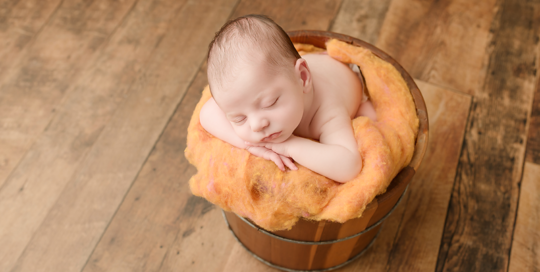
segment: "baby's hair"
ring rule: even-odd
[[[216,34],[209,46],[207,58],[208,66],[207,73],[211,91],[212,87],[223,86],[225,79],[232,80],[231,77],[238,75],[238,62],[244,61],[245,62],[249,61],[249,56],[255,52],[263,54],[267,63],[274,71],[278,71],[282,70],[289,65],[293,69],[297,59],[301,58],[289,37],[282,28],[267,16],[261,15],[250,14],[228,21]]]

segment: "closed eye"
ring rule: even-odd
[[[280,97],[276,98],[276,100],[271,104],[264,108],[268,108],[271,107],[275,105],[279,99],[279,98]]]
[[[244,117],[240,118],[237,118],[231,121],[232,122],[236,124],[239,124],[243,122],[246,118]]]

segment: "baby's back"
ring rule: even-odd
[[[346,116],[350,119],[354,118],[356,115],[362,100],[362,93],[360,80],[356,74],[349,68],[349,66],[338,61],[325,54],[310,54],[302,56],[307,62],[310,70],[313,82],[314,99],[313,104],[317,108],[317,112],[313,117],[308,128],[303,124],[296,130],[297,134],[315,139],[319,139],[320,134],[323,133],[323,126],[332,119],[339,118]]]
[[[359,106],[362,100],[362,93],[360,80],[356,74],[350,69],[348,65],[342,63],[325,54],[309,54],[302,57],[306,60],[310,69],[313,78],[314,90],[320,101],[320,106],[325,109],[328,107],[344,107],[351,118],[355,117]]]

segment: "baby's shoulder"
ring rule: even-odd
[[[357,75],[349,66],[334,59],[327,55],[313,55],[308,61],[313,81],[313,88],[318,100],[319,100],[321,109],[324,109],[323,114],[327,111],[334,112],[334,109],[343,108],[350,117],[354,116],[362,100],[362,85]]]

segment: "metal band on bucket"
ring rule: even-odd
[[[224,212],[223,215],[225,217],[226,223],[232,233],[234,238],[238,241],[243,248],[247,251],[255,258],[265,264],[271,267],[285,271],[290,272],[324,272],[334,270],[345,266],[359,258],[366,250],[370,248],[380,233],[380,228],[375,236],[367,246],[361,251],[350,259],[338,265],[331,267],[323,269],[311,270],[300,270],[292,269],[276,265],[265,260],[260,257],[247,248],[239,239],[236,235],[231,229],[226,218]]]

